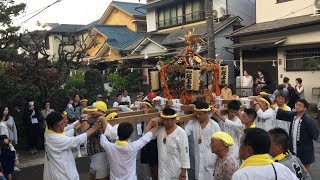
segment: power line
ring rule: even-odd
[[[13,20],[14,21],[21,19],[35,13],[45,8],[46,7],[43,7],[39,9],[24,15]]]
[[[226,6],[237,11],[242,14],[252,19],[255,19],[253,17],[237,9],[233,7],[232,7],[224,2],[223,2],[219,0],[216,1],[220,1],[218,2],[225,4]]]
[[[257,5],[250,0],[246,0],[249,2],[253,5],[255,5],[253,6]]]
[[[291,12],[288,14],[277,19],[278,20],[279,20],[286,17],[301,11],[313,6],[315,5],[313,4],[312,4],[308,6],[303,8],[296,11]]]
[[[20,25],[24,24],[28,21],[35,17],[50,7],[62,1],[63,0],[58,0],[44,7],[42,10],[38,12],[34,15],[29,18],[21,23]]]

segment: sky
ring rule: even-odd
[[[48,23],[71,24],[88,24],[93,21],[98,20],[102,15],[112,0],[63,0],[53,5],[38,15],[24,23],[26,20],[36,13],[30,14],[35,11],[45,7],[58,0],[15,0],[16,3],[24,2],[27,6],[25,12],[18,17],[13,18],[15,25],[19,25],[24,29],[33,30],[37,29],[41,29],[37,24],[38,20],[41,23]],[[138,4],[139,0],[117,0],[119,1],[130,2],[134,2]],[[141,3],[145,3],[145,0],[141,0]]]

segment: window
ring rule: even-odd
[[[157,16],[158,14],[157,20],[157,24],[159,29],[183,24],[202,20],[205,20],[204,11],[204,1],[200,0],[192,0],[186,2],[159,8],[157,11]]]
[[[307,49],[303,49],[287,50],[286,53],[286,70],[289,71],[303,71],[316,70],[320,70],[320,68],[313,69],[315,68],[318,61],[320,61],[320,48],[309,48]]]
[[[186,16],[186,20],[187,22],[192,21],[200,20],[204,19],[203,2],[200,0],[195,0],[187,2],[185,10]]]
[[[281,3],[289,1],[293,1],[291,0],[277,0],[276,3]]]
[[[178,6],[174,5],[175,6],[170,6],[163,8],[161,8],[158,12],[158,27],[160,28],[173,26],[178,24]]]

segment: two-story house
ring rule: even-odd
[[[65,44],[64,50],[75,51],[73,46],[76,42],[78,47],[81,47],[84,43],[89,33],[93,27],[97,22],[98,21],[95,21],[91,23],[86,25],[70,24],[53,24],[53,26],[49,27],[48,26],[49,30],[47,30],[47,35],[45,41],[46,48],[47,52],[52,60],[53,61],[57,60],[59,57],[59,47],[61,43]],[[75,50],[79,50],[78,48]]]
[[[140,39],[145,35],[146,29],[146,13],[144,9],[135,9],[141,4],[135,3],[122,2],[116,1],[112,1],[107,8],[90,33],[90,38],[87,38],[85,42],[86,45],[91,47],[87,52],[88,56],[85,60],[95,62],[104,61],[108,61],[121,60],[122,54],[124,48],[135,42]]]
[[[129,46],[127,50],[133,49],[132,51],[128,51],[128,56],[122,59],[141,59],[142,61],[146,59],[150,62],[155,62],[160,59],[166,59],[171,56],[177,54],[184,46],[184,41],[179,37],[183,37],[190,29],[194,29],[194,34],[201,35],[206,42],[207,29],[206,31],[205,0],[147,0],[147,4],[140,7],[147,10],[146,16],[147,22],[147,35],[138,42]],[[251,24],[255,22],[255,4],[254,0],[213,0],[213,15],[214,21],[215,49],[217,54],[220,54],[220,58],[225,60],[229,64],[229,85],[235,85],[234,69],[235,51],[225,49],[225,47],[232,44],[232,41],[224,37],[240,27]],[[201,55],[206,55],[207,47],[207,43],[203,43],[200,48]]]
[[[284,77],[289,77],[291,85],[295,86],[295,78],[302,78],[303,82],[305,98],[310,102],[316,103],[317,97],[312,95],[312,88],[319,86],[320,82],[320,68],[316,69],[310,70],[310,66],[315,62],[320,60],[320,9],[319,0],[261,0],[256,2],[256,23],[252,25],[239,29],[229,35],[230,39],[235,42],[229,48],[240,49],[241,71],[245,69],[253,76],[257,78],[257,70],[262,68],[265,72],[272,88],[276,85],[282,83]]]

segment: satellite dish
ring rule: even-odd
[[[320,0],[315,0],[314,4],[315,8],[320,9]]]
[[[219,18],[218,17],[218,11],[217,10],[213,10],[213,19]]]

